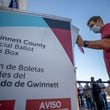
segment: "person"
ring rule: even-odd
[[[105,89],[106,92],[109,97],[110,97],[110,80],[108,80],[108,84],[106,88]]]
[[[101,90],[97,83],[97,81],[95,81],[94,77],[91,77],[91,84],[92,92],[93,102],[93,106],[95,110],[102,110],[103,109],[100,102],[99,97],[99,93],[100,95]]]
[[[81,106],[80,97],[80,91],[78,87],[77,88],[77,92],[78,100],[79,108]]]
[[[88,110],[92,110],[92,104],[93,106],[92,98],[92,94],[91,89],[88,83],[87,81],[84,87],[84,96],[86,100],[86,103]]]
[[[110,78],[110,23],[104,24],[104,23],[101,17],[99,16],[94,16],[92,17],[88,20],[87,25],[90,29],[92,31],[95,33],[97,33],[101,34],[101,39],[99,40],[90,41],[84,40],[83,39],[81,36],[82,35],[78,35],[76,43],[79,45],[77,46],[80,46],[88,48],[97,49],[101,49],[103,50],[103,54],[105,63],[109,78]]]
[[[79,83],[79,88],[78,86],[79,92],[80,104],[80,106],[84,106],[83,95],[83,87],[79,81],[78,85]]]
[[[108,110],[108,105],[105,91],[105,85],[103,84],[102,79],[99,79],[98,82],[99,88],[100,86],[101,91],[99,95],[99,99],[101,103],[104,110]]]

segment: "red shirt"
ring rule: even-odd
[[[104,59],[107,70],[109,76],[110,78],[110,49],[104,49],[103,51]],[[106,24],[105,24],[101,30],[100,33],[101,33],[101,37],[102,39],[106,38],[110,38],[110,23]]]

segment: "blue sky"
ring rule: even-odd
[[[54,15],[64,17],[69,18],[72,20],[72,24],[79,28],[80,30],[79,34],[85,39],[87,40],[91,40],[100,39],[100,34],[95,34],[90,31],[86,24],[87,24],[87,20],[92,16],[97,15],[102,17],[105,23],[106,23],[110,22],[110,12],[109,14],[110,6],[110,0],[28,0],[28,5],[27,10],[36,13],[41,13]],[[76,44],[74,51],[75,59],[75,63],[77,68],[76,72],[77,80],[90,80],[90,76],[94,76],[96,80],[100,78],[102,78],[102,80],[108,80],[108,76],[106,71],[105,66],[103,59],[103,51],[101,50],[96,50],[84,48],[85,52],[85,54],[83,54],[81,53]]]

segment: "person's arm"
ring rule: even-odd
[[[87,48],[100,49],[109,49],[110,47],[110,39],[106,39],[108,38],[100,40],[92,41],[88,41],[89,43],[87,47]]]
[[[109,49],[110,47],[110,38],[105,38],[101,40],[90,41],[86,41],[86,43],[88,43],[86,47],[88,48],[97,49]],[[77,42],[78,45],[81,46],[85,47],[85,43],[84,45],[85,42],[80,35],[78,35]]]

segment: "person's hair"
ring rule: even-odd
[[[91,80],[94,80],[94,77],[91,77]]]
[[[102,82],[102,79],[100,77],[99,82]]]
[[[103,21],[101,17],[99,16],[94,16],[92,17],[88,20],[87,24],[88,26],[90,22],[93,21],[96,23],[98,19],[99,20],[101,21],[102,24],[103,22]]]

